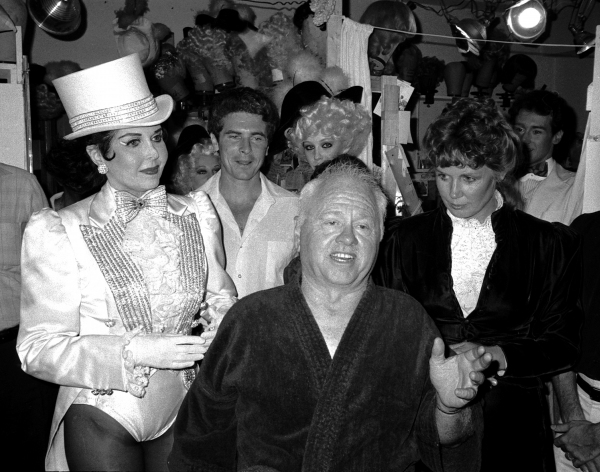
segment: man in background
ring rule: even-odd
[[[239,88],[218,96],[212,107],[209,128],[213,141],[213,148],[206,151],[219,150],[221,162],[221,170],[204,184],[200,189],[209,195],[221,221],[226,259],[226,270],[236,286],[239,299],[253,292],[283,285],[283,270],[296,254],[293,242],[294,220],[298,212],[298,197],[268,180],[260,171],[267,153],[269,143],[278,124],[278,114],[275,105],[261,92],[248,88]]]
[[[519,179],[519,189],[524,201],[524,212],[550,222],[560,222],[568,225],[582,212],[583,194],[583,179],[576,179],[576,173],[567,170],[556,161],[554,154],[557,146],[564,138],[570,109],[564,99],[552,92],[544,90],[534,90],[517,99],[508,112],[514,129],[522,140],[526,163],[526,174]]]
[[[514,129],[521,137],[527,162],[527,172],[519,181],[519,189],[523,198],[525,212],[549,222],[558,222],[568,225],[581,214],[583,205],[583,176],[567,170],[558,163],[553,156],[557,145],[564,139],[566,125],[569,118],[569,109],[564,99],[549,91],[538,90],[528,93],[515,101],[509,112]],[[586,419],[582,407],[589,398],[582,398],[580,403],[578,384],[584,382],[582,377],[572,371],[556,375],[548,386],[553,392],[550,399],[552,419],[554,423],[565,422],[570,426],[559,425],[554,428],[556,432],[566,432],[579,421]],[[565,449],[553,448],[558,472],[576,471],[570,459],[576,460],[569,447],[580,438],[575,437],[582,429],[574,426],[573,431],[555,443]],[[597,332],[593,331],[595,313],[592,307],[594,297],[589,295],[597,292],[588,290],[587,302],[583,299],[585,316],[584,339],[587,333],[588,341],[584,341],[583,353],[578,365],[595,365],[595,362],[584,361],[594,349],[590,343],[589,337],[597,338]],[[584,287],[591,287],[595,279],[590,270],[583,277]],[[595,263],[588,237],[588,249],[583,251],[583,259],[589,264],[590,256]],[[594,385],[600,386],[600,370],[587,379]],[[585,472],[600,472],[593,464],[584,468]],[[592,379],[598,378],[597,385]]]
[[[16,350],[16,341],[19,327],[21,280],[20,262],[22,233],[32,213],[48,206],[46,198],[35,177],[24,170],[5,164],[0,164],[0,404],[2,408],[0,434],[0,442],[3,453],[0,457],[0,469],[5,470],[44,470],[44,462],[53,411],[58,387],[35,378],[23,372]]]

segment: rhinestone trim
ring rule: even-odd
[[[125,226],[115,214],[108,222],[103,229],[85,225],[80,225],[80,229],[90,251],[98,264],[113,295],[121,318],[126,329],[130,331],[139,326],[146,333],[152,333],[151,309],[147,289],[141,271],[133,261],[122,249],[122,244],[125,230]]]
[[[69,121],[74,133],[91,127],[95,127],[108,124],[127,123],[138,121],[154,114],[158,112],[158,107],[156,101],[152,95],[140,100],[117,106],[89,112],[74,116]]]

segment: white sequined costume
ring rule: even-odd
[[[103,410],[117,420],[139,441],[150,440],[163,434],[173,422],[186,391],[182,371],[149,369],[148,385],[142,398],[130,394],[123,372],[122,351],[125,333],[138,326],[147,332],[188,334],[192,317],[205,299],[211,317],[220,320],[235,301],[235,288],[223,268],[224,261],[219,220],[206,194],[194,199],[168,194],[166,214],[162,218],[143,208],[136,217],[125,224],[118,217],[114,190],[107,183],[98,194],[59,211],[43,210],[32,217],[24,235],[22,263],[23,282],[21,320],[18,342],[18,351],[25,371],[39,378],[61,385],[54,416],[46,465],[47,470],[68,470],[64,449],[63,418],[71,404],[88,404]]]

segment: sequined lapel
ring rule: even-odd
[[[167,220],[176,225],[183,233],[179,246],[180,250],[180,259],[181,263],[180,272],[182,287],[187,294],[186,305],[183,311],[184,315],[180,319],[176,331],[183,334],[188,334],[194,316],[200,309],[205,293],[207,272],[205,252],[199,223],[194,214],[189,214],[185,216],[179,216],[169,213],[167,213]]]
[[[115,216],[116,205],[114,199],[114,191],[107,183],[96,196],[91,204],[89,217],[91,225],[80,225],[82,234],[90,251],[98,264],[115,299],[118,311],[127,330],[142,326],[145,332],[152,332],[152,313],[147,290],[142,273],[136,264],[122,249],[125,227]],[[200,308],[204,298],[207,272],[206,260],[200,226],[194,214],[183,215],[188,205],[169,195],[167,220],[178,227],[183,233],[180,243],[181,277],[182,286],[188,295],[183,315],[179,321],[176,331],[182,333],[188,333],[193,318]]]
[[[125,327],[129,332],[139,326],[147,333],[152,332],[152,321],[149,297],[143,276],[139,268],[128,255],[123,252],[122,246],[126,226],[114,215],[101,229],[93,226],[80,225],[80,229],[87,245],[98,265],[115,299],[118,311]]]

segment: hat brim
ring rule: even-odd
[[[99,132],[139,127],[144,127],[157,125],[162,123],[168,119],[172,112],[174,107],[174,99],[169,95],[166,94],[155,97],[158,110],[157,112],[145,118],[135,121],[124,123],[113,123],[90,127],[64,136],[64,139],[70,140],[90,135]]]

